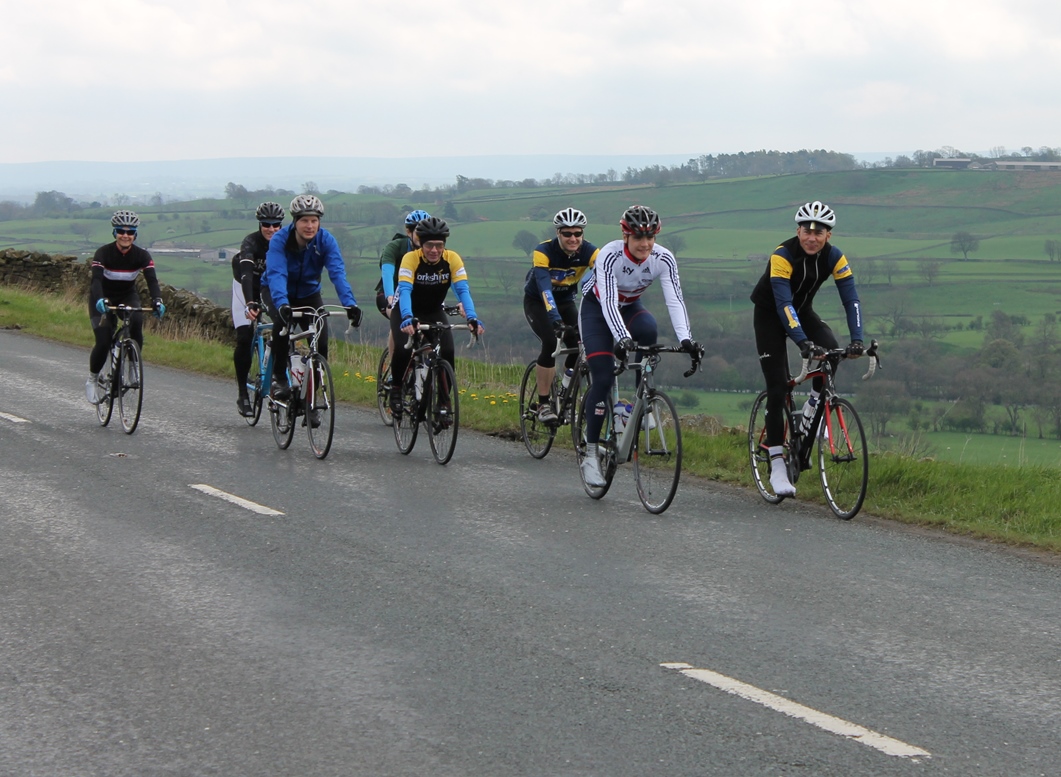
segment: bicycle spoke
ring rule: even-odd
[[[833,512],[842,519],[849,520],[859,512],[866,496],[868,481],[868,446],[861,421],[852,404],[844,398],[833,397],[829,399],[822,419],[817,442],[819,473],[826,500]]]
[[[431,449],[438,464],[446,464],[453,455],[457,437],[459,418],[459,401],[454,370],[448,362],[439,360],[429,374],[429,384],[427,388],[428,413],[425,418]]]
[[[401,386],[401,402],[402,412],[399,418],[394,419],[393,429],[397,448],[403,455],[411,452],[415,444],[418,432],[419,425],[418,421],[419,405],[416,395],[414,362],[410,362]]]
[[[130,339],[123,341],[118,368],[112,376],[112,381],[117,381],[119,389],[118,394],[119,411],[124,431],[130,435],[136,430],[140,417],[142,402],[142,392],[143,372],[139,346],[136,341]]]
[[[536,362],[532,361],[525,370],[521,384],[519,406],[521,435],[528,452],[536,459],[543,459],[550,450],[555,437],[556,425],[548,426],[538,420],[537,367]]]
[[[323,459],[328,455],[332,443],[334,427],[334,393],[331,373],[327,360],[320,354],[314,353],[308,362],[305,379],[307,383],[306,410],[306,426],[311,447],[316,458]]]
[[[393,420],[389,405],[389,398],[392,377],[390,367],[390,356],[389,349],[385,347],[382,352],[378,363],[376,375],[377,401],[378,412],[384,424],[388,426],[392,426]]]
[[[631,419],[629,423],[637,424],[637,437],[633,451],[634,471],[638,494],[645,508],[651,513],[658,514],[666,510],[674,498],[680,477],[682,457],[682,443],[680,425],[676,409],[668,396],[660,391],[655,391],[647,400],[639,419]]]

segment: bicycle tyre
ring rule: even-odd
[[[748,450],[753,482],[762,498],[771,504],[779,504],[786,497],[775,495],[770,485],[771,462],[769,452],[766,445],[766,414],[767,392],[763,390],[753,403],[748,425]],[[784,444],[787,450],[789,426],[786,422]]]
[[[141,415],[142,401],[143,368],[140,349],[136,341],[128,339],[122,342],[121,353],[115,374],[111,380],[118,380],[118,395],[119,413],[125,434],[135,433]]]
[[[826,501],[835,515],[844,520],[850,520],[860,511],[867,493],[869,460],[868,455],[868,446],[861,420],[853,405],[846,399],[832,396],[828,401],[817,438],[819,475]]]
[[[390,368],[390,359],[389,348],[384,347],[379,360],[376,373],[377,404],[379,413],[384,425],[389,426],[393,425],[393,419],[389,405],[390,384],[392,379]]]
[[[288,448],[294,436],[295,415],[292,409],[295,401],[293,397],[287,401],[279,402],[270,398],[269,405],[270,422],[274,439],[279,449],[284,450]]]
[[[263,367],[261,363],[258,342],[252,342],[251,355],[251,363],[246,386],[252,412],[251,416],[243,416],[247,425],[253,427],[259,422],[263,404],[263,394],[268,392],[268,387],[263,385]]]
[[[581,465],[586,456],[585,421],[587,414],[586,404],[588,399],[588,394],[583,394],[580,400],[575,433],[577,441],[575,448],[580,479],[586,492],[591,498],[599,499],[606,495],[612,483],[617,466],[617,452],[612,433],[612,420],[610,411],[607,415],[601,431],[601,438],[598,444],[598,456],[602,474],[606,482],[605,486],[597,487],[589,486],[583,477]]]
[[[335,399],[332,377],[329,365],[325,357],[318,353],[313,353],[310,358],[305,378],[306,384],[306,403],[305,422],[311,449],[317,459],[324,459],[328,454],[332,445],[334,429]]]
[[[419,423],[420,404],[416,397],[416,382],[415,359],[410,363],[402,382],[400,395],[402,411],[400,417],[395,419],[392,426],[397,447],[403,455],[408,455],[414,448],[418,433]]]
[[[550,452],[556,433],[556,425],[550,426],[539,421],[537,415],[537,363],[533,361],[527,365],[521,383],[519,405],[521,437],[530,455],[536,459],[542,459]]]
[[[101,426],[106,427],[109,423],[113,412],[114,394],[112,386],[113,382],[112,378],[115,373],[114,368],[114,351],[113,348],[107,354],[106,361],[101,371],[101,375],[105,373],[109,370],[109,377],[104,378],[104,385],[105,391],[103,399],[96,406],[97,417]]]
[[[680,478],[682,461],[682,441],[679,417],[674,403],[664,391],[655,390],[648,396],[638,419],[631,419],[631,423],[637,423],[637,436],[633,445],[632,454],[635,482],[639,498],[647,511],[653,514],[661,514],[669,507],[675,496]]]
[[[588,383],[588,370],[581,360],[575,367],[571,382],[568,388],[565,403],[568,416],[565,420],[570,424],[572,443],[577,449],[579,439],[576,427],[581,410],[582,395]]]
[[[444,465],[450,460],[455,449],[459,426],[459,398],[454,368],[447,362],[440,359],[433,366],[428,384],[425,388],[427,395],[427,410],[424,421],[433,455],[437,463]]]

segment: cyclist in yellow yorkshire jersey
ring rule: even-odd
[[[428,217],[418,222],[414,230],[421,246],[404,256],[399,267],[397,289],[398,301],[396,314],[392,313],[390,320],[395,345],[392,355],[391,369],[394,380],[390,398],[391,411],[396,419],[402,412],[400,392],[401,378],[405,373],[411,355],[406,346],[409,337],[416,332],[414,321],[445,323],[444,301],[448,290],[452,287],[464,309],[469,330],[477,336],[483,334],[484,328],[476,315],[467,280],[467,273],[462,259],[456,252],[446,249],[446,241],[451,233],[446,221],[436,217]],[[441,357],[455,367],[454,341],[450,330],[441,330],[440,335]]]

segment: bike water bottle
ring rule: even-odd
[[[427,377],[427,368],[426,364],[421,364],[416,369],[416,373],[415,394],[418,401],[422,398],[423,390]]]
[[[614,433],[617,435],[622,433],[630,417],[633,405],[620,399],[615,405],[613,411],[613,421]]]
[[[302,382],[305,372],[305,365],[302,357],[297,353],[292,353],[290,357],[290,365],[291,381],[294,386],[300,386]]]
[[[568,389],[572,380],[574,372],[572,368],[567,368],[565,372],[561,382],[562,390]]]

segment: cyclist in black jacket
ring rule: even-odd
[[[152,257],[148,251],[134,245],[140,221],[136,213],[126,210],[118,210],[111,218],[115,241],[101,247],[96,251],[91,264],[91,281],[88,301],[90,320],[95,335],[95,344],[90,355],[90,375],[86,383],[86,397],[90,403],[97,404],[103,399],[103,389],[98,382],[99,373],[106,362],[116,322],[114,315],[107,311],[107,305],[122,304],[138,308],[143,305],[134,281],[142,271],[153,301],[154,315],[160,318],[166,313]],[[143,320],[141,312],[134,312],[129,318],[131,335],[142,349],[143,343]]]
[[[280,204],[273,202],[262,202],[256,210],[256,217],[259,223],[258,229],[244,238],[239,252],[233,260],[232,317],[236,335],[236,343],[233,357],[238,390],[237,407],[242,415],[249,416],[254,412],[249,399],[247,385],[252,358],[253,323],[261,313],[261,281],[270,239],[281,228],[284,217],[284,209]]]

